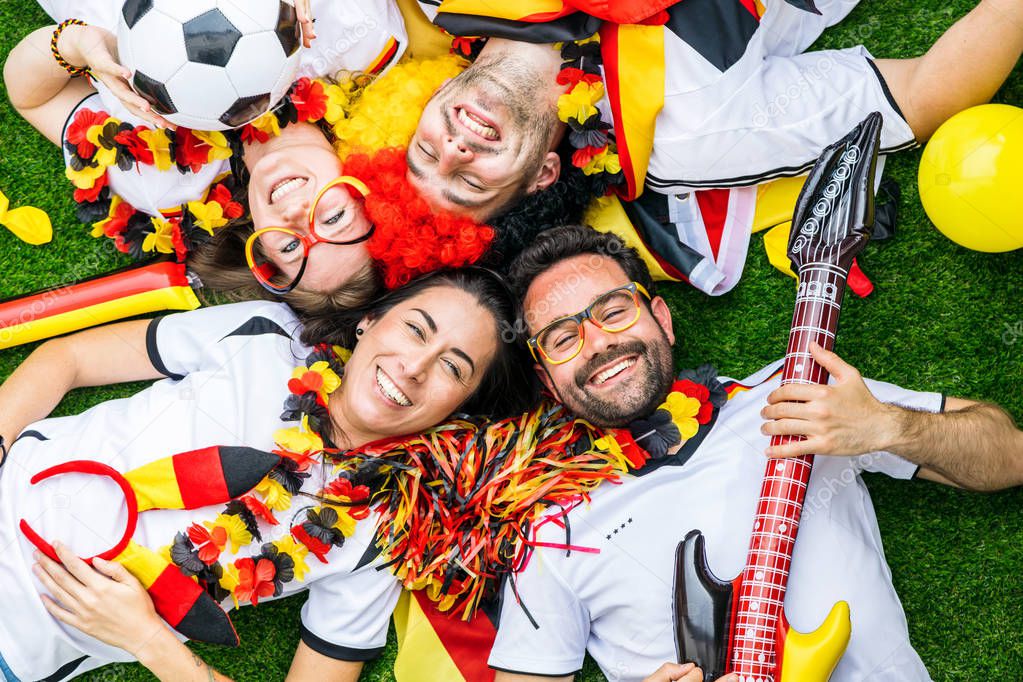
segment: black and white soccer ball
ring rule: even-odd
[[[153,110],[177,125],[198,130],[223,130],[238,127],[250,122],[269,110],[286,95],[296,76],[301,50],[301,31],[292,0],[125,0],[120,14],[117,39],[120,62],[132,72],[130,82],[136,91],[151,103]]]

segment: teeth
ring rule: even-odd
[[[457,111],[457,117],[461,123],[474,132],[489,140],[495,141],[499,139],[499,133],[492,127],[483,123],[471,115],[466,110],[459,108]]]
[[[303,178],[289,178],[278,183],[273,187],[270,196],[270,202],[273,203],[279,200],[285,196],[305,185],[307,181]]]
[[[411,400],[385,375],[382,370],[377,368],[377,381],[378,385],[382,390],[386,396],[396,403],[404,407],[410,407],[412,404]]]
[[[624,360],[609,368],[601,372],[594,377],[593,382],[598,385],[601,385],[611,378],[619,374],[635,364],[635,358]]]

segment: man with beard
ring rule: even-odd
[[[1023,434],[998,406],[867,381],[835,354],[814,346],[813,356],[834,378],[832,386],[780,385],[780,360],[741,382],[718,378],[710,366],[674,375],[670,356],[676,333],[666,303],[655,295],[646,266],[618,238],[577,226],[548,230],[523,252],[512,268],[512,279],[524,298],[524,312],[537,372],[546,387],[572,411],[596,425],[628,428],[652,458],[619,485],[603,485],[584,503],[552,511],[536,525],[535,551],[524,569],[506,586],[497,637],[489,660],[499,680],[573,678],[588,650],[610,680],[637,680],[657,671],[654,680],[682,679],[680,666],[658,666],[677,657],[672,609],[676,546],[691,529],[703,530],[710,567],[722,580],[738,574],[744,564],[766,458],[815,453],[818,457],[811,473],[784,609],[792,628],[803,632],[816,630],[836,601],[849,602],[853,635],[831,680],[929,680],[926,668],[910,644],[905,617],[891,580],[870,498],[859,474],[869,470],[904,479],[920,478],[976,490],[993,490],[1023,483]],[[655,407],[670,404],[679,437],[675,442],[649,432]],[[805,441],[767,448],[773,434],[805,435]]]
[[[965,108],[988,101],[1009,75],[1023,50],[1023,4],[1013,0],[982,0],[922,56],[914,59],[873,59],[864,47],[803,53],[827,27],[840,22],[859,0],[662,0],[658,2],[521,2],[500,4],[478,0],[420,1],[435,23],[456,36],[490,36],[474,64],[439,90],[425,110],[408,150],[409,178],[433,205],[492,222],[524,246],[538,230],[578,220],[591,198],[611,188],[628,201],[624,210],[636,230],[634,245],[656,256],[647,259],[663,278],[686,281],[714,296],[729,291],[740,278],[759,201],[757,184],[805,173],[825,146],[842,135],[872,110],[884,114],[882,152],[889,153],[926,141],[941,123]],[[608,226],[629,222],[609,208]],[[599,29],[600,43],[582,43]],[[559,51],[549,44],[567,40]]]

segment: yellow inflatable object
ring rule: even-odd
[[[191,287],[183,263],[158,262],[133,266],[113,273],[0,302],[0,350],[135,316],[165,310],[191,310],[199,307],[200,303]]]
[[[940,231],[953,241],[969,249],[985,252],[1005,252],[1023,247],[1023,157],[1023,109],[1002,104],[990,104],[972,108],[955,115],[940,127],[928,143],[922,155],[918,178],[921,201],[929,218]]]
[[[40,245],[51,241],[53,232],[51,222],[47,214],[40,209],[30,206],[9,209],[9,199],[0,191],[0,224],[8,229],[21,240],[33,245]]]
[[[842,601],[835,604],[823,623],[818,629],[810,633],[800,633],[790,628],[785,637],[781,668],[780,682],[827,682],[847,647],[851,632],[850,608],[846,602]]]

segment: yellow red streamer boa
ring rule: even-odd
[[[172,543],[161,552],[187,576],[196,577],[217,602],[231,596],[236,606],[243,602],[258,604],[259,599],[282,595],[284,584],[296,580],[302,581],[309,569],[307,561],[310,554],[322,563],[327,563],[330,549],[341,546],[354,533],[356,522],[369,514],[369,488],[356,486],[345,476],[337,477],[313,496],[301,491],[313,464],[321,462],[324,455],[338,452],[326,444],[319,433],[329,418],[327,411],[329,396],[340,386],[344,363],[350,353],[338,347],[319,346],[293,374],[288,384],[289,396],[285,404],[282,421],[297,421],[299,425],[281,429],[274,436],[277,447],[273,452],[282,457],[281,463],[249,493],[228,503],[213,521],[192,524],[186,531],[177,533]],[[236,555],[242,547],[263,541],[257,521],[262,520],[272,526],[280,524],[275,514],[291,509],[294,496],[309,496],[320,503],[302,510],[302,521],[295,523],[285,537],[261,545],[258,552],[223,565],[219,560],[225,549]]]
[[[469,620],[483,601],[494,597],[503,579],[524,567],[537,543],[532,536],[533,523],[552,505],[566,507],[588,499],[589,493],[602,483],[613,482],[696,435],[727,397],[708,366],[681,374],[664,402],[649,418],[638,420],[625,429],[600,429],[572,415],[560,404],[546,401],[527,414],[499,421],[459,417],[419,435],[386,439],[341,453],[319,434],[329,419],[327,408],[330,395],[340,387],[348,350],[319,345],[290,378],[282,420],[299,422],[274,434],[281,463],[250,493],[230,502],[216,518],[181,531],[163,552],[187,576],[194,576],[218,602],[231,595],[236,605],[282,594],[284,583],[305,578],[309,554],[326,564],[332,547],[340,547],[372,509],[377,515],[377,543],[387,564],[407,589],[423,590],[439,609]],[[257,554],[238,558],[224,567],[219,561],[221,553],[261,541],[257,519],[277,526],[276,512],[288,510],[297,494],[316,499],[284,538],[263,544]],[[327,457],[335,463],[337,476],[313,496],[300,491],[312,465]],[[565,550],[594,551],[571,545],[570,529],[566,526]]]
[[[419,435],[370,444],[339,455],[340,469],[355,484],[373,491],[369,503],[379,516],[377,527],[378,544],[387,563],[408,590],[423,590],[439,609],[469,620],[481,604],[495,596],[502,578],[523,569],[537,543],[533,536],[534,524],[550,506],[568,507],[584,501],[599,484],[618,481],[621,475],[643,468],[651,459],[664,459],[671,447],[680,446],[711,426],[712,416],[727,398],[711,366],[681,372],[665,401],[652,414],[621,429],[600,429],[570,414],[562,405],[550,401],[519,417],[496,421],[459,418]],[[566,543],[553,546],[571,551],[591,552],[595,550],[571,545],[571,530],[566,524]]]
[[[230,159],[234,170],[242,167],[235,162],[243,156],[243,143],[265,142],[291,123],[324,121],[332,127],[344,119],[354,81],[341,85],[303,78],[294,84],[288,96],[273,110],[236,131],[196,131],[181,127],[175,130],[130,125],[102,111],[83,108],[76,113],[67,129],[64,145],[71,158],[65,174],[75,187],[74,200],[79,203],[78,218],[93,226],[92,236],[112,238],[117,249],[138,259],[151,253],[173,254],[182,261],[191,249],[246,212],[243,200],[244,190],[236,172],[213,183],[203,199],[188,202],[166,216],[150,216],[141,212],[110,191],[108,169],[115,166],[125,171],[141,165],[154,166],[161,171],[196,172],[211,162]]]

